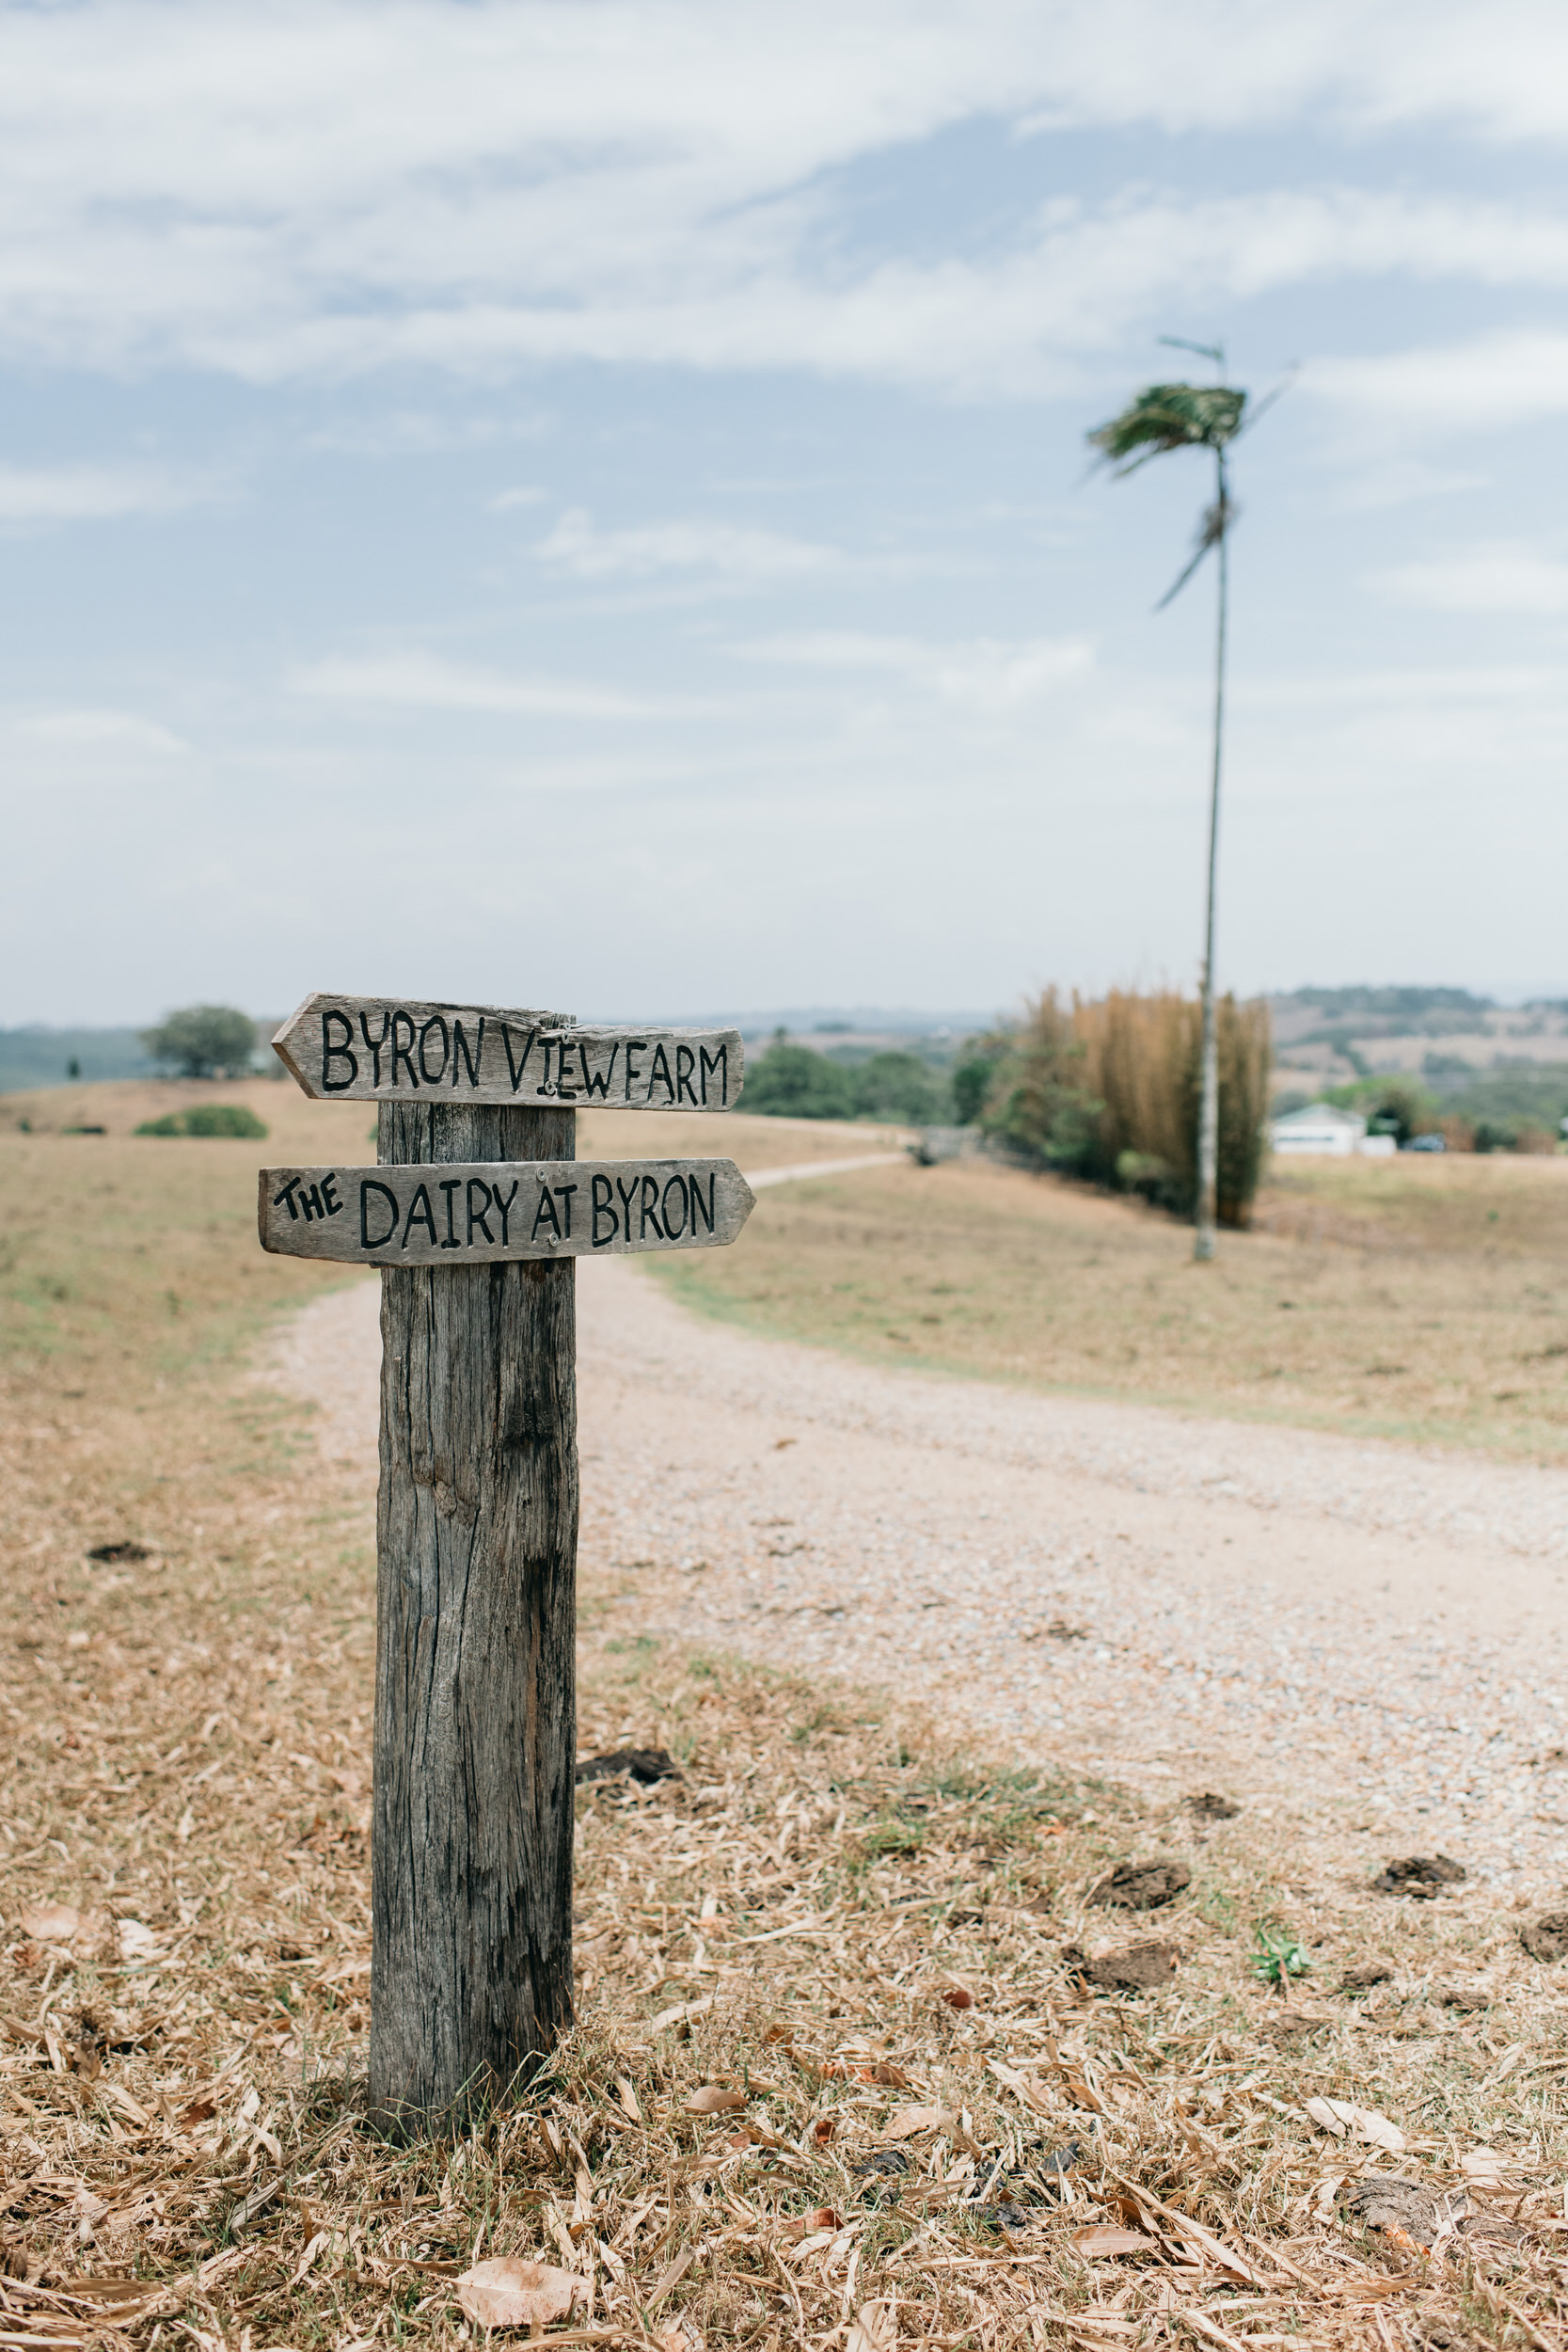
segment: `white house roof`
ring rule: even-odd
[[[1338,1128],[1349,1129],[1358,1135],[1365,1135],[1367,1122],[1361,1115],[1321,1102],[1306,1106],[1274,1120],[1271,1123],[1275,1130]]]

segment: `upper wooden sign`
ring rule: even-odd
[[[451,1099],[538,1108],[600,1105],[624,1109],[721,1112],[734,1107],[743,1085],[743,1046],[737,1029],[607,1028],[579,1025],[559,1013],[317,993],[309,996],[272,1039],[274,1049],[307,1094],[318,1099]]]

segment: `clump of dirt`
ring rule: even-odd
[[[1173,1859],[1138,1863],[1127,1861],[1118,1864],[1090,1890],[1087,1900],[1097,1906],[1136,1911],[1152,1911],[1171,1901],[1191,1883],[1191,1871],[1185,1864]]]
[[[106,1543],[90,1549],[86,1556],[91,1561],[107,1564],[144,1562],[151,1556],[149,1548],[134,1540],[125,1539]]]
[[[1480,2014],[1493,2005],[1492,1994],[1485,1987],[1450,1981],[1440,1988],[1439,1996],[1445,2006],[1463,2014]]]
[[[666,1749],[626,1747],[578,1760],[575,1772],[576,1786],[624,1775],[641,1785],[653,1785],[666,1778],[680,1777],[679,1768]]]
[[[1535,1920],[1527,1923],[1519,1930],[1519,1940],[1526,1952],[1532,1958],[1544,1963],[1554,1963],[1568,1957],[1568,1912],[1558,1911],[1540,1915]]]
[[[1065,1947],[1063,1957],[1079,1981],[1096,1990],[1138,1992],[1164,1989],[1176,1972],[1181,1956],[1178,1947],[1152,1939],[1128,1947],[1122,1951],[1089,1959],[1075,1945]]]
[[[1394,1971],[1390,1963],[1382,1960],[1374,1960],[1354,1964],[1343,1972],[1338,1988],[1342,1993],[1360,1994],[1393,1980]]]
[[[1467,1874],[1463,1865],[1442,1854],[1430,1856],[1412,1856],[1390,1861],[1370,1883],[1375,1891],[1419,1899],[1434,1899],[1446,1885],[1465,1882]]]
[[[1217,1792],[1205,1791],[1189,1794],[1184,1801],[1185,1808],[1199,1820],[1213,1821],[1231,1820],[1238,1817],[1242,1809],[1237,1803]]]

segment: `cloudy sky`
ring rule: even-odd
[[[1568,500],[1560,451],[1568,396],[1568,15],[1530,0],[309,0],[309,6],[0,0],[0,771],[6,804],[0,1021],[141,1020],[197,997],[282,1009],[311,988],[387,989],[641,1016],[816,1003],[985,1009],[1041,983],[1194,977],[1199,933],[1212,586],[1208,571],[1159,616],[1209,486],[1196,455],[1117,483],[1085,472],[1085,432],[1176,361],[1158,336],[1224,340],[1237,383],[1291,388],[1237,451],[1233,709],[1222,868],[1221,978],[1243,988],[1394,977],[1568,992],[1560,912],[1568,775]]]

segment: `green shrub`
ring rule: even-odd
[[[1005,1032],[993,1036],[969,1040],[952,1073],[951,1086],[955,1120],[960,1125],[971,1125],[979,1121],[1009,1052],[1010,1039]]]
[[[855,1116],[856,1097],[853,1074],[814,1049],[789,1043],[782,1029],[765,1054],[746,1070],[743,1102],[746,1111],[765,1115],[848,1120]]]
[[[246,1139],[264,1139],[269,1132],[265,1124],[245,1105],[198,1104],[137,1125],[135,1135],[166,1137],[218,1137]]]
[[[856,1113],[860,1117],[921,1125],[943,1124],[950,1107],[948,1089],[919,1056],[907,1051],[886,1051],[874,1054],[852,1073]]]

